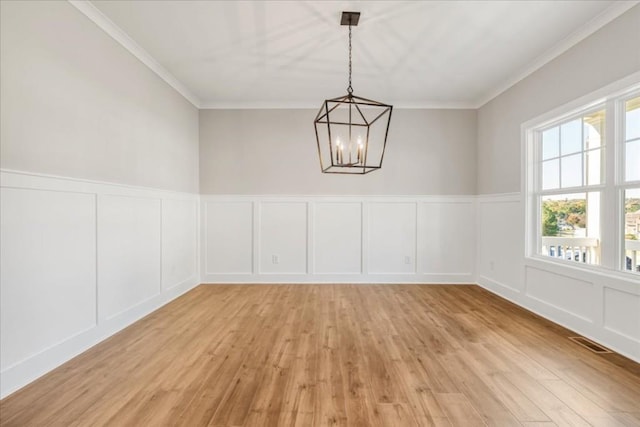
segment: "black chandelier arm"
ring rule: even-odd
[[[355,103],[353,104],[359,114],[359,115],[365,124],[366,125],[368,126],[370,124],[367,120],[365,116],[362,112],[360,108],[357,103]]]

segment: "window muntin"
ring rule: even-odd
[[[540,172],[541,182],[541,190],[553,190],[569,188],[578,188],[584,186],[598,185],[602,183],[602,154],[605,136],[604,132],[605,110],[601,109],[592,113],[566,121],[540,132],[541,158]]]

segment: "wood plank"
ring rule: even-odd
[[[640,426],[640,412],[635,413],[617,412],[613,412],[609,414],[614,417],[617,421],[621,423],[627,427],[636,427]]]
[[[618,421],[604,410],[586,397],[576,389],[562,380],[546,380],[541,382],[543,386],[553,393],[557,397],[559,398],[577,413],[594,426],[611,426],[624,427],[624,424]]]
[[[529,397],[552,421],[559,425],[576,426],[589,426],[590,424],[573,410],[564,402],[559,398],[549,391],[541,384],[537,381],[525,375],[515,374],[505,374],[509,381],[523,393]]]
[[[573,333],[520,308],[476,286],[418,285],[203,285],[186,294],[0,402],[0,426],[65,425],[300,426],[424,426],[525,425],[529,426],[600,425],[640,426],[640,365],[616,354],[600,355],[589,352],[566,339]]]
[[[469,401],[465,395],[461,393],[437,393],[435,396],[439,404],[445,411],[452,425],[457,426],[485,426],[487,425],[478,412]]]
[[[460,351],[447,356],[439,356],[443,361],[443,365],[448,366],[451,370],[456,372],[456,378],[459,383],[459,387],[487,425],[514,426],[519,426],[520,422],[514,416],[491,390],[481,376],[471,368],[470,363],[471,358],[468,352]]]

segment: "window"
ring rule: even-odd
[[[592,112],[568,119],[536,132],[540,158],[538,166],[540,186],[537,194],[539,199],[541,224],[540,242],[541,254],[557,258],[592,264],[600,264],[600,197],[602,178],[602,156],[605,140],[604,130],[606,113],[604,109],[599,108]]]
[[[529,230],[529,254],[557,262],[620,270],[640,274],[640,84],[636,83],[634,87],[618,92],[611,96],[602,96],[570,111],[549,114],[531,125],[525,125],[527,206]]]

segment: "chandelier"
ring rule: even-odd
[[[353,95],[352,80],[352,26],[357,26],[360,16],[360,12],[342,12],[341,25],[348,25],[349,35],[349,75],[347,91],[346,95],[324,101],[314,121],[317,145],[322,173],[357,174],[365,174],[381,168],[386,146],[389,127],[393,106]]]

